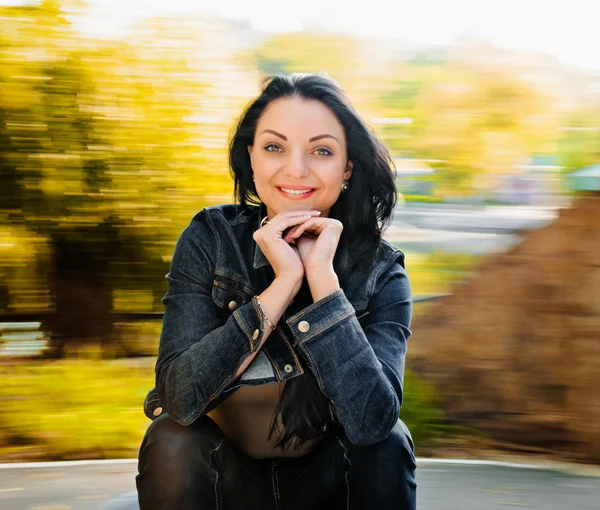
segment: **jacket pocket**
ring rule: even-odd
[[[245,286],[243,282],[237,280],[223,275],[217,275],[213,281],[212,294],[212,298],[220,318],[222,322],[228,318],[236,309],[251,300],[253,296],[252,291]]]

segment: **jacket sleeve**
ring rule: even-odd
[[[202,210],[184,230],[178,239],[167,278],[168,290],[162,301],[165,309],[156,365],[156,391],[164,408],[172,419],[183,425],[188,425],[210,410],[210,405],[233,380],[240,366],[259,346],[263,336],[262,316],[254,297],[246,303],[241,305],[229,316],[224,324],[220,324],[212,295],[214,265],[209,248],[215,245],[214,232],[207,210]]]
[[[412,309],[412,302],[409,280],[404,268],[402,252],[395,252],[393,263],[378,277],[367,309],[368,319],[363,329],[358,320],[354,309],[341,289],[317,301],[287,320],[296,340],[295,345],[316,377],[322,392],[331,402],[339,420],[351,442],[358,445],[374,444],[386,438],[398,420],[403,397],[403,385],[405,361]]]

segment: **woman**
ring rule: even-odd
[[[141,445],[136,481],[141,510],[234,509],[414,509],[416,493],[414,447],[407,427],[398,419],[402,396],[404,364],[411,314],[411,295],[402,252],[380,237],[396,202],[394,175],[387,150],[360,118],[337,83],[318,75],[294,75],[267,79],[260,95],[245,110],[230,143],[230,161],[238,203],[207,207],[197,214],[180,236],[172,259],[156,371],[156,387],[147,397],[144,410],[153,420]]]

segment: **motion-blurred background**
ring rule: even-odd
[[[358,110],[392,151],[402,198],[386,235],[405,252],[416,302],[402,415],[413,432],[419,455],[483,456],[498,451],[600,463],[600,259],[600,39],[593,2],[409,2],[327,3],[308,0],[289,7],[281,3],[221,1],[214,5],[184,1],[49,0],[41,2],[0,1],[0,461],[135,457],[148,421],[142,413],[143,396],[153,383],[166,274],[176,239],[195,212],[207,205],[233,201],[226,151],[227,137],[243,106],[257,93],[261,77],[278,72],[325,72],[341,83]]]

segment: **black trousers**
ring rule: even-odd
[[[357,446],[350,443],[341,428],[317,445],[315,449],[302,457],[254,459],[246,455],[232,442],[227,439],[213,420],[206,416],[187,427],[181,426],[164,414],[151,423],[141,444],[136,481],[140,510],[358,510],[412,510],[416,508],[416,494],[414,446],[408,430],[402,421],[398,421],[391,434],[382,442],[368,446]]]

